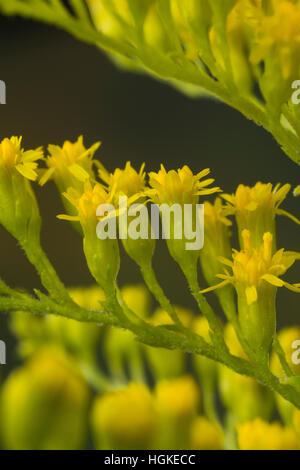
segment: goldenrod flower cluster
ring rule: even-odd
[[[47,157],[41,149],[24,151],[20,139],[14,137],[0,142],[0,207],[0,221],[20,242],[46,280],[46,289],[53,274],[44,257],[41,270],[39,256],[43,256],[39,243],[40,217],[31,182],[53,179],[66,202],[66,214],[58,217],[80,224],[84,252],[88,266],[99,286],[86,289],[71,289],[61,298],[62,285],[55,279],[54,299],[60,309],[75,308],[76,319],[85,320],[81,315],[99,312],[114,316],[112,321],[119,326],[135,325],[129,331],[109,330],[101,326],[57,317],[35,317],[29,312],[15,312],[10,327],[18,339],[18,352],[26,362],[4,382],[1,399],[4,409],[4,445],[8,448],[58,448],[62,446],[80,448],[85,439],[88,422],[92,430],[96,448],[112,449],[155,448],[191,449],[250,448],[290,449],[299,446],[299,416],[292,404],[249,377],[244,377],[206,357],[192,357],[192,368],[197,381],[187,375],[188,356],[181,349],[152,347],[152,343],[140,344],[135,339],[136,332],[149,331],[154,342],[156,332],[170,331],[179,332],[182,338],[203,341],[208,351],[215,346],[216,333],[223,337],[225,354],[269,369],[269,359],[272,372],[281,382],[297,389],[299,368],[292,360],[294,342],[299,340],[299,328],[288,329],[276,337],[276,297],[279,286],[300,293],[300,282],[288,282],[282,278],[300,256],[297,252],[276,248],[276,216],[286,215],[299,225],[299,220],[281,208],[291,189],[289,184],[275,185],[259,182],[253,188],[241,184],[233,195],[224,194],[209,176],[209,168],[195,173],[187,166],[169,171],[162,165],[158,172],[145,173],[144,164],[137,172],[130,162],[110,173],[95,159],[96,143],[86,150],[82,138],[59,146],[49,146]],[[158,281],[151,263],[156,240],[131,238],[123,242],[126,251],[139,266],[146,285],[119,287],[117,283],[120,261],[118,236],[101,240],[97,233],[98,223],[111,217],[98,214],[99,204],[116,205],[116,217],[122,219],[123,211],[118,199],[125,196],[129,210],[134,203],[148,211],[147,204],[153,203],[167,207],[204,204],[204,248],[190,253],[185,249],[184,240],[176,239],[172,231],[167,244],[170,253],[181,268],[203,315],[198,316],[191,310],[170,303]],[[229,322],[223,327],[203,295],[217,289],[220,304]],[[241,245],[232,248],[231,233],[236,221]],[[198,283],[199,263],[209,287],[201,290]],[[282,424],[271,421],[276,404],[282,419]],[[223,412],[220,417],[215,404],[218,395],[223,405]],[[53,415],[64,424],[56,434]],[[106,364],[102,367],[98,364],[99,345]],[[90,405],[90,389],[97,391],[98,398]],[[28,410],[35,424],[33,432],[26,418]],[[153,313],[150,294],[160,303]],[[215,193],[220,193],[213,202],[202,199]],[[5,301],[11,291],[4,290]]]

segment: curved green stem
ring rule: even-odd
[[[262,383],[278,393],[293,404],[300,410],[300,392],[290,385],[280,383],[279,379],[275,376],[265,367],[258,364],[253,364],[243,359],[236,357],[217,348],[205,342],[203,338],[195,334],[191,333],[187,336],[179,332],[162,327],[156,327],[142,321],[139,324],[130,322],[125,316],[121,319],[115,312],[86,310],[76,305],[61,305],[43,295],[40,300],[33,299],[28,296],[21,298],[15,298],[0,296],[0,312],[26,311],[39,314],[50,314],[59,315],[79,321],[94,322],[98,324],[118,327],[127,329],[133,332],[139,341],[151,346],[160,347],[170,349],[178,349],[187,352],[201,355],[214,360],[223,364],[240,374],[248,376]]]
[[[159,303],[162,308],[168,313],[170,317],[178,326],[182,326],[181,322],[178,317],[174,308],[166,296],[157,279],[154,271],[151,265],[145,264],[140,267],[142,276],[146,284],[150,291],[154,296]]]

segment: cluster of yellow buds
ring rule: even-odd
[[[237,448],[242,449],[297,449],[300,441],[299,411],[288,402],[275,398],[285,425],[268,421],[274,410],[274,393],[252,379],[237,374],[231,370],[199,356],[193,356],[194,369],[200,380],[200,385],[192,377],[185,374],[187,364],[181,351],[171,351],[139,345],[131,333],[117,330],[106,330],[95,325],[82,324],[70,320],[53,317],[37,317],[24,311],[14,315],[11,326],[19,341],[21,353],[27,357],[25,365],[13,372],[1,387],[0,401],[3,444],[7,449],[79,449],[85,446],[87,426],[90,425],[94,444],[97,449],[123,450],[144,449],[173,449],[212,450]],[[172,325],[166,312],[160,309],[151,314],[149,293],[144,286],[125,286],[121,291],[124,300],[130,309],[154,325]],[[98,286],[71,290],[70,294],[76,303],[87,308],[97,308],[98,303],[105,301],[105,294]],[[202,317],[196,317],[192,311],[176,306],[177,314],[183,324],[210,342],[208,321]],[[293,342],[299,338],[299,328],[295,327],[280,331],[279,339],[290,366],[297,375],[299,367],[292,362]],[[98,354],[96,347],[101,336],[105,361],[109,364],[111,382],[105,383],[95,376],[94,359]],[[224,330],[224,336],[231,353],[237,357],[247,358],[231,324],[227,324]],[[211,414],[210,406],[215,406],[210,401],[218,392],[226,414],[226,424],[219,423],[217,415]],[[138,366],[145,368],[143,353],[147,356],[155,384],[152,390],[148,385],[148,376],[135,374]],[[271,361],[271,369],[278,376],[285,375],[274,352]],[[109,391],[99,393],[90,407],[89,385]],[[128,377],[124,373],[127,367],[139,379],[128,383]],[[29,409],[31,419],[27,419]]]
[[[227,286],[218,296],[227,316],[230,320],[236,307],[231,285],[236,289],[238,300],[237,307],[239,322],[245,341],[262,358],[267,359],[276,327],[276,316],[275,301],[277,288],[284,286],[295,292],[300,292],[299,284],[291,284],[280,278],[300,256],[298,253],[281,250],[276,251],[275,215],[286,215],[299,224],[298,219],[279,207],[291,189],[289,184],[273,186],[259,182],[252,188],[240,184],[234,195],[222,194],[225,205],[218,196],[214,204],[205,201],[205,243],[203,249],[188,250],[185,228],[190,217],[192,228],[199,228],[193,214],[184,214],[177,218],[175,207],[181,210],[189,206],[197,209],[200,196],[206,196],[221,191],[219,187],[211,187],[215,179],[207,177],[211,170],[206,169],[194,174],[188,166],[168,171],[162,165],[158,173],[150,172],[148,187],[143,164],[137,172],[128,161],[124,169],[118,168],[111,174],[93,157],[100,143],[93,144],[89,149],[84,148],[82,136],[73,143],[66,141],[62,147],[50,145],[46,171],[38,169],[37,160],[43,159],[43,149],[24,151],[21,147],[21,139],[14,138],[2,140],[0,147],[0,184],[3,209],[0,216],[2,224],[20,240],[30,235],[33,241],[38,238],[40,226],[38,207],[29,180],[37,180],[40,172],[40,183],[43,184],[52,177],[67,203],[66,207],[68,214],[58,217],[80,223],[83,235],[84,251],[90,271],[105,292],[108,300],[117,293],[116,281],[120,264],[118,236],[122,241],[127,252],[140,266],[148,286],[174,321],[179,316],[166,301],[151,268],[151,262],[155,247],[151,224],[146,236],[122,237],[134,215],[123,217],[123,212],[137,204],[139,210],[146,210],[147,223],[149,217],[145,204],[149,201],[161,207],[167,207],[172,220],[167,225],[162,212],[162,229],[169,232],[167,244],[170,254],[181,267],[189,280],[195,281],[199,256],[205,277],[210,286],[205,292]],[[113,236],[98,237],[98,221],[108,222],[117,216],[120,221],[118,235],[116,224]],[[233,224],[228,218],[235,215],[239,231],[241,251],[234,249],[230,260],[231,247],[229,227]],[[213,286],[216,276],[224,280],[219,285]],[[107,207],[107,214],[98,212],[100,206]],[[175,233],[179,224],[181,238]],[[113,217],[110,213],[111,207],[116,207]],[[193,282],[192,290],[197,289],[197,283]],[[126,198],[125,207],[119,201]],[[100,182],[95,172],[97,166]],[[135,224],[142,223],[140,218]]]
[[[222,191],[209,176],[210,170],[206,169],[194,174],[186,165],[176,170],[167,171],[163,165],[158,172],[145,173],[143,164],[137,172],[130,163],[109,173],[94,157],[98,142],[86,150],[81,137],[76,142],[65,142],[62,147],[49,146],[49,154],[45,159],[42,149],[24,151],[19,138],[13,137],[0,142],[0,178],[1,204],[0,223],[22,243],[39,244],[40,220],[38,207],[31,185],[32,181],[39,180],[41,185],[52,178],[65,199],[66,214],[58,217],[80,225],[84,251],[88,266],[99,286],[88,289],[70,289],[68,295],[77,305],[89,309],[104,308],[125,316],[139,327],[159,330],[178,328],[185,334],[200,335],[212,348],[216,327],[220,332],[231,354],[267,367],[276,329],[276,296],[279,286],[300,294],[300,284],[284,281],[281,276],[300,258],[300,253],[276,248],[276,215],[286,215],[299,225],[299,219],[280,208],[291,188],[288,184],[274,186],[260,182],[251,188],[241,184],[233,195],[222,194],[212,203],[203,200],[205,248],[187,249],[188,238],[184,230],[190,213],[183,210],[188,206],[198,209],[202,198]],[[79,370],[72,369],[71,385],[81,390],[78,396],[82,410],[86,410],[87,396],[85,379],[101,388],[119,388],[131,380],[141,383],[147,383],[146,362],[158,384],[153,393],[144,385],[131,385],[126,391],[99,397],[92,419],[96,445],[130,448],[133,439],[139,447],[162,445],[219,448],[223,446],[223,437],[217,419],[214,397],[217,392],[231,417],[231,433],[229,441],[234,441],[237,430],[240,449],[245,447],[244,440],[249,428],[235,427],[236,423],[250,423],[254,418],[269,419],[274,403],[272,394],[252,379],[243,377],[202,357],[193,358],[193,367],[200,381],[206,417],[199,416],[198,388],[190,378],[182,377],[186,370],[187,356],[182,350],[175,351],[136,344],[132,332],[115,330],[107,332],[95,325],[81,325],[63,318],[35,318],[25,312],[14,313],[11,325],[19,340],[19,351],[28,363],[15,380],[23,383],[37,370],[35,356],[42,346],[54,348],[59,363],[70,364],[64,355],[71,355],[79,364]],[[168,209],[171,219],[167,223],[161,211],[162,230],[169,233],[167,244],[169,252],[187,277],[193,294],[205,316],[196,319],[193,311],[170,304],[156,278],[151,264],[155,246],[152,230],[147,230],[148,237],[122,237],[136,216],[129,210],[146,211],[146,222],[150,218],[147,203]],[[129,255],[140,267],[147,286],[119,288],[116,281],[120,265],[118,236]],[[277,404],[288,431],[267,423],[257,425],[257,433],[265,425],[274,428],[274,441],[282,439],[275,447],[294,447],[290,427],[297,435],[299,417],[291,405],[276,397]],[[284,368],[272,354],[271,366],[274,374],[295,387],[298,371],[290,361],[292,340],[298,340],[299,328],[280,334],[279,340],[288,360]],[[200,291],[197,271],[199,261],[208,286],[202,293],[217,290],[220,303],[230,323],[224,329],[218,319],[213,323],[210,308]],[[128,431],[128,415],[120,427],[115,425],[110,409],[112,403],[128,414],[131,408],[123,405],[126,400],[141,404],[133,411],[132,430]],[[104,352],[110,360],[108,371],[113,378],[112,385],[108,386],[109,380],[96,371],[97,344],[101,335]],[[239,233],[240,249],[231,248],[231,215],[235,217]],[[103,237],[98,234],[99,223],[110,225],[112,221],[121,221],[115,228],[114,236]],[[161,305],[151,316],[150,290]],[[51,434],[47,435],[48,442],[37,443],[44,448],[58,445]],[[13,447],[15,424],[6,436],[8,447]],[[197,434],[197,429],[209,429],[204,443]],[[33,387],[44,387],[42,377],[33,380]],[[72,439],[72,446],[79,447],[80,431]],[[42,160],[48,168],[38,168],[37,160]],[[197,224],[192,215],[191,227],[195,233]],[[286,376],[287,367],[295,374],[296,378]],[[157,429],[161,430],[162,440],[157,443]],[[10,411],[9,392],[4,393]],[[242,401],[239,397],[241,388],[245,389]],[[179,224],[181,238],[175,234]],[[57,367],[49,360],[49,369]],[[182,211],[177,219],[176,208]],[[215,286],[216,278],[223,280]],[[10,391],[10,381],[5,386]]]
[[[189,376],[183,376],[177,379],[163,380],[157,383],[153,391],[146,386],[133,382],[123,389],[105,394],[96,399],[92,411],[92,425],[96,446],[101,449],[167,449],[221,449],[223,445],[223,433],[216,423],[210,421],[203,416],[199,416],[200,406],[200,391],[193,379]]]

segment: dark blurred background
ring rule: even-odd
[[[13,135],[23,135],[24,147],[29,148],[50,143],[61,144],[66,139],[74,140],[82,133],[88,146],[98,140],[104,142],[97,156],[111,170],[129,160],[137,167],[145,161],[148,169],[157,170],[162,161],[168,169],[188,164],[195,172],[210,166],[217,183],[227,192],[233,192],[239,183],[252,184],[259,180],[266,182],[289,182],[294,186],[300,183],[299,167],[285,156],[271,135],[225,105],[213,101],[188,99],[171,88],[147,77],[128,74],[115,68],[102,52],[91,46],[78,42],[66,33],[47,26],[19,19],[0,17],[0,79],[5,81],[7,86],[7,105],[0,105],[0,138]],[[69,286],[86,285],[92,282],[83,257],[80,238],[68,223],[57,220],[56,215],[62,212],[62,206],[52,182],[42,189],[37,188],[43,219],[43,244],[63,281]],[[12,286],[22,286],[30,289],[40,286],[38,278],[14,240],[0,226],[0,275]],[[179,270],[168,257],[163,242],[158,245],[155,261],[159,278],[173,301],[190,307],[194,306]],[[279,326],[299,323],[299,295],[281,289],[278,300]],[[299,250],[299,227],[282,217],[279,221],[279,245],[292,250]],[[139,282],[140,277],[136,267],[124,254],[119,284]],[[7,341],[8,370],[16,360],[12,340],[7,329],[8,317],[0,315],[0,338]],[[290,195],[283,207],[299,217],[300,201]],[[296,267],[289,271],[289,279],[300,281],[300,269]]]

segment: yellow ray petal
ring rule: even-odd
[[[230,283],[231,282],[227,279],[218,284],[214,286],[212,286],[208,288],[201,290],[200,293],[205,293],[213,291],[221,288]]]
[[[272,274],[266,274],[261,277],[261,279],[262,279],[268,282],[268,283],[277,287],[281,287],[285,284],[283,280],[282,280],[276,276]]]

